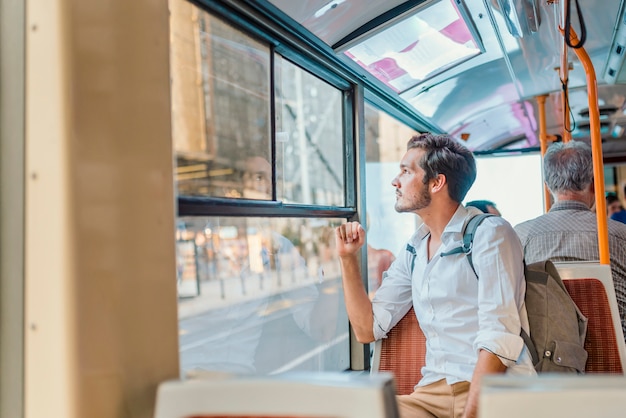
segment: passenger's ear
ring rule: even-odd
[[[589,194],[591,201],[591,202],[590,206],[593,207],[595,206],[595,186],[594,181],[592,181],[589,186]]]
[[[431,180],[431,192],[434,193],[441,191],[447,183],[446,175],[442,174],[437,174],[436,177]]]

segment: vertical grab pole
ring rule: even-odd
[[[562,139],[565,143],[571,141],[571,130],[569,108],[569,98],[567,90],[568,86],[569,69],[568,52],[568,47],[564,36],[561,51],[561,65],[559,69],[559,74],[562,87],[561,92],[562,113],[563,119],[563,135]],[[568,6],[568,1],[561,1],[561,12],[559,15],[561,20],[560,27],[565,27],[565,18]]]
[[[598,233],[600,264],[610,264],[608,237],[608,223],[606,213],[606,204],[604,194],[604,178],[600,123],[600,117],[598,105],[598,99],[596,75],[593,65],[589,56],[583,47],[574,49],[574,50],[585,70],[587,81],[589,109],[590,127],[594,175],[595,199]],[[574,30],[570,30],[569,36],[572,43],[576,45],[579,41]],[[563,34],[564,30],[560,29]]]
[[[547,125],[545,111],[545,103],[548,96],[547,94],[536,96],[537,104],[538,102],[539,120],[539,129],[540,149],[542,161],[547,149],[547,143],[548,139],[547,134]],[[551,206],[551,197],[548,187],[544,184],[544,204],[545,212],[548,212]]]

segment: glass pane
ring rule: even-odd
[[[427,7],[349,49],[345,54],[397,92],[404,91],[447,69],[481,53],[481,48],[463,17],[454,0],[442,0]]]
[[[178,218],[177,236],[180,350],[182,375],[204,370],[240,373],[275,373],[292,370],[339,371],[349,368],[348,321],[344,305],[339,266],[334,249],[334,228],[343,220],[309,219],[198,217]]]
[[[277,55],[276,62],[276,153],[277,199],[295,203],[344,206],[344,161],[345,155],[343,144],[342,92]]]
[[[179,195],[197,195],[223,197],[271,199],[270,132],[270,54],[268,46],[257,41],[187,2],[171,2],[171,28],[172,126],[177,168],[175,177]]]
[[[504,218],[514,226],[524,221],[542,215],[544,210],[544,193],[541,156],[538,152],[531,154],[506,155],[476,158],[477,168],[477,177],[472,187],[468,192],[464,204],[473,200],[488,200],[494,202]],[[516,193],[511,193],[512,189]]]
[[[400,214],[395,211],[395,190],[391,184],[392,179],[399,173],[399,163],[406,150],[406,145],[408,141],[416,132],[385,113],[368,104],[365,105],[366,173],[367,204],[368,280],[369,292],[372,297],[382,280],[382,273],[387,269],[394,258],[394,254],[403,247],[416,228],[417,222],[417,217],[411,214]]]

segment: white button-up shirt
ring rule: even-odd
[[[445,378],[448,384],[471,380],[480,349],[484,349],[497,355],[508,368],[507,373],[535,375],[531,358],[520,336],[521,326],[528,332],[528,320],[524,302],[525,290],[522,247],[514,230],[503,218],[494,216],[484,220],[478,228],[473,241],[472,260],[479,279],[474,274],[464,253],[441,257],[441,253],[449,251],[461,245],[463,226],[471,216],[481,212],[474,208],[465,209],[461,204],[442,233],[442,242],[436,254],[428,261],[428,245],[429,231],[426,225],[421,224],[408,242],[415,250],[415,256],[409,251],[403,251],[393,263],[373,299],[374,323],[374,335],[376,339],[384,338],[389,330],[406,314],[412,305],[427,341],[426,361],[422,371],[423,378],[417,386],[422,386]],[[414,260],[413,274],[410,267]]]

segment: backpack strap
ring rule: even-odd
[[[541,359],[537,348],[532,339],[526,331],[522,327],[520,330],[520,335],[524,342],[532,359],[533,365],[535,366],[539,363]],[[524,262],[524,274],[527,293],[528,291],[528,286],[529,274],[534,272],[528,269],[525,260]],[[526,307],[528,312],[529,308],[527,303]],[[530,325],[530,317],[528,320]],[[540,356],[543,357],[543,352]]]
[[[414,247],[412,245],[408,244],[406,245],[406,249],[411,255],[410,254],[411,260],[411,266],[410,270],[411,276],[411,278],[414,270],[416,255],[416,251]]]
[[[473,240],[477,229],[484,219],[495,215],[492,214],[482,213],[472,217],[466,224],[463,229],[463,242],[462,246],[457,247],[449,251],[440,254],[441,257],[457,254],[465,254],[472,270],[478,279],[472,260],[472,254]]]
[[[539,363],[540,359],[535,345],[530,337],[526,331],[522,328],[520,328],[520,335],[522,338],[525,344],[532,359],[533,365],[537,365]]]

